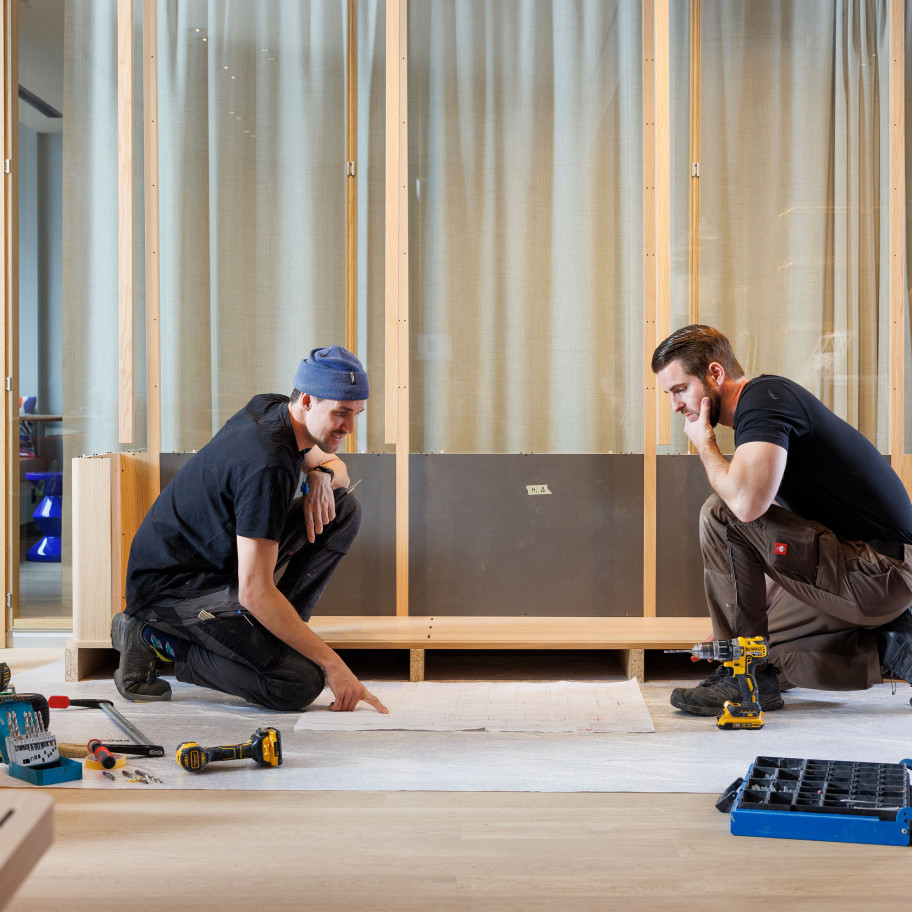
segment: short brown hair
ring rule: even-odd
[[[303,391],[297,389],[293,389],[290,398],[289,396],[291,405],[296,402],[304,395]],[[310,395],[311,401],[316,402],[321,401],[321,397]]]
[[[728,376],[735,379],[744,376],[744,372],[734,353],[728,338],[715,328],[706,325],[694,324],[679,329],[666,338],[656,349],[652,357],[651,366],[654,373],[658,373],[674,361],[678,361],[685,373],[702,378],[706,376],[710,363],[717,362],[724,368]]]

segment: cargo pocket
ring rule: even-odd
[[[840,596],[846,595],[840,589],[840,580],[844,578],[843,567],[844,557],[841,543],[835,534],[829,531],[824,531],[818,535],[818,563],[815,584],[818,589]]]
[[[174,610],[183,625],[189,629],[193,628],[207,621],[217,619],[221,620],[246,613],[237,600],[236,592],[228,588],[189,599],[182,600],[174,606]]]
[[[820,567],[820,557],[821,541],[827,534],[822,527],[810,527],[802,521],[801,524],[771,524],[768,529],[770,554],[769,559],[771,568],[777,573],[788,578],[817,587]]]

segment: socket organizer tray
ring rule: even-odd
[[[907,759],[895,764],[825,760],[811,760],[762,756],[755,759],[738,790],[730,811],[732,835],[740,835],[903,846],[911,845],[912,797],[910,793],[911,760]]]

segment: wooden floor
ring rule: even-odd
[[[728,832],[728,818],[713,808],[714,796],[678,794],[526,793],[117,791],[46,789],[55,801],[55,840],[9,905],[30,912],[109,909],[330,910],[626,910],[704,910],[727,906],[744,911],[912,909],[912,849],[735,837]],[[16,671],[60,657],[60,651],[5,650],[0,655]],[[29,653],[18,665],[17,652]]]

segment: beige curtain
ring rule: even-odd
[[[409,4],[411,449],[418,452],[639,452],[642,448],[642,5],[626,0],[417,0]],[[162,0],[159,4],[163,448],[181,450],[200,446],[255,391],[287,391],[295,363],[310,347],[340,340],[344,331],[344,119],[346,3],[290,0]],[[730,333],[748,372],[779,372],[803,383],[886,448],[887,53],[885,0],[702,0],[701,318]],[[64,250],[65,401],[69,455],[117,449],[116,286],[116,13],[114,0],[72,0],[67,4]],[[383,450],[383,3],[359,3],[359,344],[372,376],[374,392],[360,449]],[[689,172],[687,100],[689,4],[672,0],[672,324],[687,322],[689,247],[686,212]],[[142,232],[137,232],[138,364],[142,365]],[[685,449],[675,423],[671,452]],[[136,219],[142,214],[140,155]],[[137,114],[137,152],[142,150],[142,117]],[[135,377],[142,401],[145,375]]]
[[[162,227],[162,384],[163,450],[199,448],[254,392],[290,392],[297,362],[314,347],[346,342],[345,152],[347,3],[289,0],[172,1],[167,4],[160,40],[160,142],[162,150],[173,150],[173,165],[161,173]],[[366,101],[360,147],[366,167],[383,141],[376,112],[375,55],[383,56],[382,4],[359,4],[360,83]],[[367,304],[366,295],[378,292],[375,284],[363,286],[361,340],[367,337],[368,312],[382,318],[382,297]],[[382,181],[366,196],[361,214],[366,227],[371,205],[382,200]],[[382,373],[362,350],[376,390],[382,390]],[[375,397],[368,412],[381,435],[382,406]],[[365,229],[361,235],[370,253],[375,236]],[[370,172],[365,166],[360,179],[365,183]]]
[[[409,160],[410,194],[411,450],[421,452],[615,452],[642,450],[642,127],[641,4],[600,0],[417,0],[409,4]]]
[[[731,337],[747,373],[780,373],[803,384],[885,451],[888,444],[888,165],[889,96],[886,0],[702,0],[702,131],[699,320],[718,326]]]
[[[62,286],[64,455],[65,489],[68,493],[71,457],[128,448],[118,446],[118,352],[117,45],[115,0],[70,0],[65,4],[63,174]],[[135,235],[136,277],[136,323],[135,356],[140,366],[144,355],[144,314],[142,206],[142,118],[135,125],[137,231]],[[137,370],[137,447],[145,444],[145,372]],[[134,49],[138,77],[141,59],[141,33],[137,28]],[[141,83],[137,77],[134,99],[141,103]],[[141,20],[140,3],[135,2],[135,15]]]
[[[411,3],[409,56],[412,295],[412,449],[429,451],[610,452],[642,450],[642,316],[641,28],[639,4],[600,2],[439,2]],[[887,431],[887,297],[886,270],[888,93],[885,2],[853,0],[702,0],[702,130],[699,318],[730,333],[749,373],[776,372],[795,378],[885,448]],[[689,321],[689,3],[671,1],[672,328]],[[686,449],[675,424],[671,453]]]
[[[257,392],[290,392],[297,362],[314,347],[346,342],[345,166],[347,1],[343,0],[158,0],[161,401],[163,451],[199,449],[233,412]],[[71,0],[67,5],[66,51],[68,120],[65,138],[64,237],[65,411],[71,434],[69,456],[125,448],[118,445],[117,280],[116,3],[112,0]],[[361,429],[361,449],[382,438],[383,275],[383,128],[384,4],[375,0],[359,2],[359,258],[373,274],[359,283],[358,348],[370,371],[375,394]],[[141,3],[135,3],[137,203],[137,383],[139,440],[132,448],[144,445],[145,368],[143,286]]]
[[[912,255],[912,113],[906,100],[905,107],[905,278],[903,285],[905,292],[905,335],[904,346],[905,350],[904,379],[904,447],[905,453],[912,452],[912,340],[912,310],[909,299],[909,262]],[[904,21],[905,55],[904,99],[912,99],[912,3],[906,0]]]

